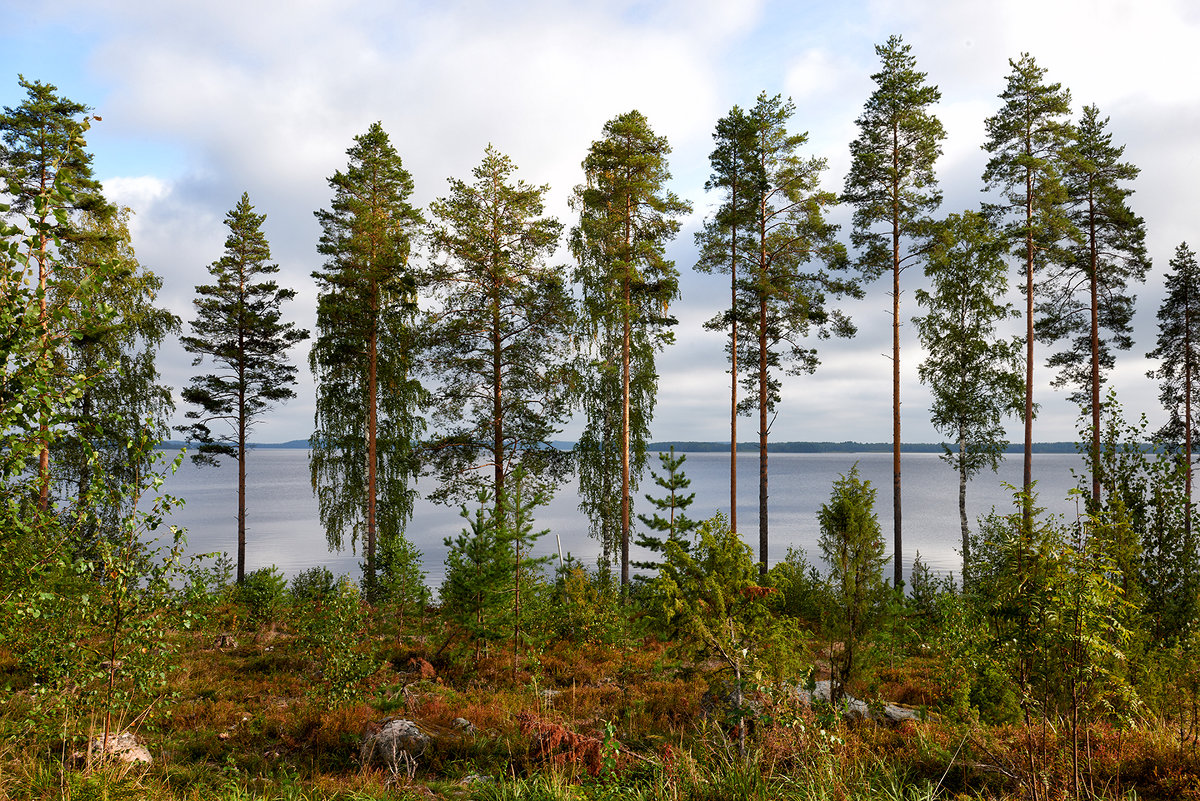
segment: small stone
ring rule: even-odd
[[[463,732],[467,734],[473,734],[476,732],[476,728],[472,722],[464,718],[458,717],[451,721],[451,726],[455,729]]]

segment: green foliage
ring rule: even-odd
[[[310,439],[310,467],[320,515],[330,547],[340,549],[347,536],[352,545],[362,540],[367,576],[374,575],[376,540],[397,537],[412,514],[418,468],[417,443],[425,425],[418,413],[426,393],[414,377],[413,360],[416,347],[416,277],[408,262],[421,215],[408,201],[413,191],[412,179],[379,123],[375,123],[348,148],[349,165],[328,180],[334,195],[328,209],[315,212],[323,230],[318,250],[326,259],[324,269],[312,273],[318,288],[316,333],[309,361],[317,386],[314,433]]]
[[[57,95],[55,86],[18,77],[27,96],[17,108],[5,107],[0,115],[0,178],[13,207],[4,216],[29,233],[26,268],[42,293],[37,300],[42,347],[53,360],[56,379],[47,389],[71,413],[56,421],[62,430],[52,434],[47,420],[39,424],[39,503],[43,511],[49,507],[52,481],[65,506],[82,504],[90,491],[93,472],[106,473],[112,481],[130,482],[151,469],[147,460],[128,462],[139,450],[125,447],[127,442],[147,434],[157,440],[166,434],[166,417],[173,408],[169,389],[159,386],[153,358],[163,338],[178,328],[177,318],[152,304],[162,281],[138,265],[129,240],[127,208],[119,212],[103,198],[84,139],[92,120],[88,107]],[[91,556],[99,528],[79,525],[79,520],[102,514],[110,531],[133,511],[125,505],[101,509],[71,509],[73,546],[83,556]]]
[[[63,243],[63,269],[55,270],[50,285],[51,303],[77,307],[83,304],[107,307],[112,314],[103,326],[80,329],[61,352],[63,374],[90,376],[85,389],[74,403],[69,435],[56,442],[50,455],[54,490],[67,514],[85,501],[95,472],[107,481],[133,482],[153,469],[149,454],[128,447],[129,442],[146,436],[156,442],[168,435],[168,418],[174,409],[170,388],[161,385],[155,359],[166,337],[179,331],[179,321],[174,314],[154,305],[163,280],[138,262],[132,246],[129,225],[131,211],[125,207],[103,213],[81,212],[71,230],[77,235]],[[128,505],[118,503],[91,510],[111,532],[133,510]],[[77,549],[86,554],[100,534],[98,528],[77,528]]]
[[[512,161],[489,146],[480,165],[473,170],[473,184],[451,178],[449,195],[431,203],[430,241],[437,260],[427,282],[434,292],[435,306],[427,318],[425,371],[434,382],[434,417],[440,426],[428,454],[441,485],[433,499],[464,502],[486,487],[498,504],[515,470],[523,470],[528,489],[538,493],[552,490],[569,469],[568,455],[549,444],[570,414],[569,377],[573,304],[561,270],[544,263],[557,250],[562,224],[544,213],[544,198],[549,186],[532,186],[513,177],[516,168]]]
[[[1024,386],[1019,372],[1020,338],[1002,338],[995,328],[1005,320],[1018,315],[1009,303],[1001,301],[1008,289],[1007,268],[1003,260],[1004,242],[982,214],[969,211],[950,215],[934,231],[925,267],[930,288],[916,290],[916,298],[927,314],[913,319],[928,355],[918,370],[920,378],[933,395],[930,411],[933,427],[956,444],[954,448],[944,443],[942,458],[956,469],[959,477],[959,507],[964,565],[971,562],[969,529],[966,513],[966,482],[986,467],[996,471],[1007,445],[1003,418],[1020,412]]]
[[[1128,512],[1118,497],[1103,510],[1086,515],[1074,530],[1036,510],[1027,524],[1023,509],[1034,507],[1036,502],[1016,492],[1015,503],[1022,511],[1002,517],[994,514],[982,523],[973,600],[988,622],[990,661],[1007,675],[1027,722],[1037,715],[1045,719],[1066,716],[1074,732],[1094,715],[1129,715],[1137,706],[1127,657],[1131,644],[1136,576],[1126,576],[1121,564],[1131,565],[1127,551],[1134,542]],[[996,700],[1008,696],[994,681],[989,692]],[[981,680],[995,675],[990,668],[979,673]]]
[[[445,537],[445,545],[450,548],[445,561],[445,578],[439,592],[443,620],[466,633],[477,656],[483,647],[502,638],[507,629],[505,616],[511,552],[495,524],[494,510],[488,492],[481,490],[473,514],[463,505],[460,514],[468,524],[456,538]]]
[[[747,395],[738,406],[742,413],[758,412],[759,448],[759,537],[758,560],[763,581],[768,569],[769,528],[767,499],[769,418],[781,398],[780,369],[797,376],[815,371],[819,361],[809,336],[852,336],[856,329],[842,312],[826,307],[826,295],[861,294],[855,282],[836,279],[826,268],[838,271],[846,266],[845,247],[836,239],[837,225],[827,222],[826,213],[838,201],[834,194],[820,189],[820,179],[827,162],[819,158],[804,159],[798,154],[808,135],[788,133],[788,124],[796,108],[793,103],[763,92],[749,114],[754,130],[755,145],[752,154],[757,182],[754,198],[754,258],[740,287],[738,307],[746,336],[740,340],[739,363]]]
[[[1186,243],[1181,243],[1176,250],[1165,279],[1167,293],[1157,313],[1159,331],[1155,349],[1146,356],[1160,361],[1159,367],[1147,375],[1160,381],[1160,400],[1168,415],[1167,422],[1154,435],[1155,441],[1165,445],[1178,454],[1183,470],[1183,490],[1186,498],[1184,526],[1185,537],[1190,543],[1192,538],[1191,524],[1192,498],[1191,486],[1193,445],[1197,440],[1196,400],[1200,399],[1200,265]]]
[[[333,593],[339,587],[339,581],[326,566],[314,566],[298,573],[292,579],[289,590],[292,601],[297,604],[322,601]]]
[[[904,601],[902,613],[908,625],[921,641],[925,641],[939,628],[944,624],[940,600],[943,595],[956,593],[957,589],[952,573],[939,579],[922,559],[918,550],[915,555],[908,585],[908,596]]]
[[[682,467],[687,458],[683,453],[676,457],[673,445],[668,452],[660,452],[659,457],[662,474],[652,473],[655,483],[669,494],[661,499],[646,494],[646,498],[658,511],[651,517],[639,514],[638,519],[648,529],[647,533],[640,534],[635,543],[640,547],[646,548],[657,554],[663,553],[667,540],[676,541],[684,550],[688,548],[690,536],[698,523],[687,517],[685,511],[695,499],[695,493],[681,494],[689,487],[691,482],[684,473]],[[634,567],[656,571],[662,566],[654,561],[632,562]],[[665,538],[648,532],[665,534]]]
[[[522,593],[538,580],[547,557],[531,558],[528,551],[546,531],[533,531],[532,510],[545,502],[543,495],[523,495],[524,475],[518,470],[496,508],[486,490],[480,490],[477,509],[472,516],[464,505],[460,513],[470,526],[453,539],[447,537],[444,542],[450,549],[446,559],[446,574],[440,593],[443,616],[466,634],[477,658],[482,649],[511,635],[515,670],[518,664],[521,645],[529,639],[522,629]]]
[[[182,393],[183,400],[197,407],[184,415],[195,422],[178,428],[199,445],[192,459],[199,465],[218,463],[220,455],[238,460],[237,581],[244,579],[245,567],[247,438],[255,423],[277,403],[294,398],[297,368],[287,358],[287,349],[307,338],[309,333],[281,320],[281,303],[295,298],[295,290],[279,288],[274,280],[259,280],[278,271],[278,265],[272,264],[269,245],[261,227],[266,215],[256,214],[245,192],[236,207],[227,213],[225,223],[229,230],[224,255],[208,267],[217,283],[195,287],[197,316],[191,323],[192,335],[180,338],[185,350],[194,355],[193,367],[202,364],[207,356],[216,372],[194,377]],[[209,424],[217,421],[228,429],[214,436]]]
[[[201,613],[206,613],[229,598],[231,583],[233,579],[235,566],[226,553],[211,553],[198,556],[195,564],[188,570],[187,581],[182,590],[182,596],[185,607]]]
[[[347,577],[342,576],[331,593],[320,598],[311,600],[300,617],[299,633],[320,666],[322,695],[333,703],[344,703],[353,699],[359,684],[378,669],[380,662],[363,643],[367,616],[357,589]]]
[[[844,643],[841,653],[831,655],[831,666],[836,693],[844,692],[845,687],[861,673],[862,656],[857,648],[879,619],[888,591],[882,573],[885,556],[884,544],[874,509],[876,490],[859,477],[857,462],[850,471],[834,482],[829,503],[823,504],[818,514],[820,528],[819,547],[828,568],[832,604],[828,628],[830,636]]]
[[[1107,539],[1106,552],[1115,561],[1126,612],[1119,618],[1124,626],[1132,630],[1142,627],[1131,618],[1141,614],[1149,636],[1156,645],[1166,645],[1186,636],[1197,611],[1197,559],[1194,540],[1187,527],[1188,502],[1185,493],[1185,464],[1170,454],[1158,453],[1148,442],[1148,426],[1144,414],[1136,425],[1126,421],[1115,395],[1111,390],[1102,406],[1102,426],[1096,448],[1090,447],[1090,419],[1079,422],[1087,476],[1100,476],[1102,491],[1100,504],[1087,500],[1088,514],[1096,520],[1097,535]],[[1079,476],[1081,494],[1085,476]]]
[[[678,644],[691,652],[717,657],[733,672],[739,684],[745,674],[757,671],[778,678],[795,675],[800,668],[798,648],[805,638],[795,619],[774,615],[771,604],[776,592],[771,588],[756,584],[758,573],[750,550],[719,514],[700,523],[692,547],[686,551],[673,539],[666,542],[665,561],[653,586],[653,608],[666,630],[679,630]]]
[[[122,482],[95,472],[79,510],[111,508],[112,503],[131,510],[114,529],[108,528],[101,515],[80,511],[64,525],[61,538],[45,541],[30,584],[5,583],[3,639],[21,666],[38,680],[38,699],[33,712],[33,722],[60,728],[65,718],[92,718],[99,731],[116,734],[138,718],[148,718],[156,705],[171,694],[169,678],[177,656],[166,644],[173,631],[192,627],[192,611],[180,609],[176,587],[188,574],[180,559],[185,546],[182,530],[162,524],[178,500],[158,492],[167,474],[178,468],[182,454],[165,468],[158,464],[162,456],[148,436],[127,444],[139,453],[128,457],[151,467],[134,482]],[[88,558],[79,557],[70,546],[76,540],[68,525],[102,533]],[[20,556],[20,551],[6,549],[5,558]],[[165,534],[166,544],[159,545],[150,541]]]
[[[378,555],[378,570],[374,603],[393,617],[400,632],[404,630],[406,621],[415,615],[422,615],[433,597],[425,582],[426,574],[422,567],[422,554],[402,533],[396,537],[384,540],[380,543]]]
[[[1095,105],[1087,105],[1063,155],[1063,183],[1066,190],[1071,223],[1079,233],[1079,240],[1070,244],[1067,257],[1048,274],[1051,290],[1042,303],[1037,336],[1044,342],[1068,340],[1068,348],[1051,355],[1046,365],[1060,370],[1052,385],[1072,389],[1071,400],[1088,409],[1101,402],[1102,371],[1110,370],[1114,363],[1113,349],[1128,350],[1132,345],[1132,321],[1135,297],[1129,291],[1129,282],[1143,282],[1150,263],[1145,246],[1145,222],[1126,204],[1133,191],[1128,185],[1141,171],[1134,165],[1121,161],[1125,147],[1113,145],[1107,122]],[[1092,430],[1092,437],[1099,437],[1100,431]]]
[[[806,553],[801,549],[790,547],[784,559],[774,565],[768,575],[768,585],[779,591],[780,598],[776,605],[778,612],[798,619],[814,630],[826,619],[832,604],[829,585],[814,566],[809,562]]]
[[[593,142],[584,161],[585,184],[576,187],[571,204],[581,217],[570,235],[570,248],[578,264],[574,276],[582,291],[579,338],[589,346],[581,387],[586,424],[576,447],[580,483],[581,509],[590,517],[593,536],[600,538],[606,557],[619,549],[622,585],[628,585],[631,497],[646,461],[646,445],[657,392],[655,353],[673,340],[670,329],[677,321],[668,314],[669,304],[678,297],[678,271],[665,256],[666,243],[676,235],[691,206],[665,187],[670,178],[667,160],[670,148],[665,137],[656,137],[642,113],[632,110],[605,123],[603,139]]]
[[[553,592],[548,595],[543,609],[552,624],[546,627],[559,638],[574,642],[618,646],[628,642],[630,610],[622,596],[620,585],[611,571],[603,568],[588,570],[569,558],[557,571]]]
[[[1033,498],[1020,491],[1014,491],[1014,503],[1020,510],[1007,515],[992,514],[981,520],[979,530],[972,544],[972,563],[964,568],[972,578],[971,591],[988,621],[996,659],[1012,681],[1027,721],[1037,692],[1035,684],[1039,677],[1048,675],[1048,640],[1051,623],[1058,613],[1051,601],[1063,544],[1064,527],[1056,521],[1044,519]],[[1033,510],[1027,524],[1025,509]]]
[[[273,566],[260,568],[245,575],[235,594],[235,600],[245,608],[248,620],[256,625],[269,624],[278,621],[286,601],[287,580],[277,567]]]

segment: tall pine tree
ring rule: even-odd
[[[399,536],[412,512],[418,468],[417,453],[423,422],[419,415],[425,392],[412,373],[416,341],[417,281],[409,262],[412,240],[423,218],[409,202],[414,183],[378,121],[348,149],[348,167],[328,179],[333,195],[329,208],[315,213],[324,231],[317,249],[326,259],[324,268],[313,273],[318,286],[316,337],[309,357],[317,388],[314,434],[310,438],[310,467],[320,515],[331,548],[340,548],[345,537],[364,543],[367,596],[373,596],[376,540]]]
[[[780,368],[797,375],[814,372],[819,362],[816,351],[805,339],[808,334],[852,336],[855,327],[840,312],[826,307],[826,294],[860,294],[855,283],[834,278],[824,267],[839,269],[846,267],[845,248],[834,238],[838,227],[826,221],[825,212],[837,202],[835,194],[820,189],[820,176],[827,164],[820,158],[803,159],[797,152],[808,136],[788,133],[787,124],[794,111],[793,103],[761,93],[750,115],[756,132],[754,156],[759,182],[754,196],[753,253],[741,291],[739,307],[747,337],[743,338],[740,359],[747,396],[741,409],[759,414],[759,569],[764,578],[768,569],[768,442],[771,416],[781,398]],[[823,266],[810,268],[813,262]]]
[[[1023,484],[1025,502],[1023,518],[1028,526],[1032,520],[1032,467],[1035,312],[1037,300],[1048,292],[1039,275],[1046,266],[1062,261],[1062,244],[1075,233],[1066,207],[1067,195],[1062,179],[1063,152],[1072,138],[1071,126],[1064,118],[1070,113],[1070,94],[1057,83],[1047,84],[1044,79],[1045,72],[1027,52],[1009,63],[1012,69],[1001,97],[1004,102],[1000,110],[985,121],[988,138],[983,147],[990,155],[983,174],[986,190],[998,190],[1001,199],[989,205],[989,210],[1003,226],[1002,231],[1012,247],[1012,254],[1020,261],[1025,301],[1025,380]]]
[[[1041,314],[1036,326],[1039,338],[1045,341],[1069,340],[1067,349],[1051,355],[1047,365],[1060,369],[1053,385],[1074,388],[1073,400],[1090,410],[1092,462],[1099,469],[1100,461],[1102,372],[1114,366],[1114,349],[1127,350],[1132,347],[1132,321],[1135,297],[1128,291],[1130,281],[1143,282],[1150,263],[1145,249],[1145,221],[1131,211],[1126,201],[1134,191],[1127,186],[1140,172],[1134,165],[1121,161],[1125,147],[1113,145],[1107,118],[1101,119],[1096,105],[1086,106],[1069,148],[1064,152],[1064,180],[1072,223],[1082,237],[1068,249],[1063,262],[1049,269],[1051,291],[1040,305]],[[1092,474],[1092,504],[1098,508],[1102,478],[1098,470]]]
[[[754,201],[761,187],[760,164],[755,158],[756,142],[754,122],[746,112],[736,106],[718,122],[713,137],[716,145],[710,156],[711,174],[705,186],[706,191],[719,190],[724,197],[712,217],[706,220],[704,228],[694,236],[700,255],[694,269],[704,273],[721,273],[730,275],[730,306],[704,325],[711,330],[729,329],[728,353],[730,360],[730,530],[737,532],[737,424],[739,413],[738,389],[739,381],[739,316],[743,313],[739,302],[741,281],[745,280],[745,264],[755,251],[753,233],[756,207]]]
[[[261,280],[279,271],[278,265],[271,263],[270,247],[261,227],[266,215],[255,213],[247,193],[243,193],[236,207],[227,213],[225,223],[229,231],[223,256],[208,267],[216,283],[196,286],[196,317],[190,324],[192,335],[180,338],[185,349],[196,356],[192,366],[199,366],[208,358],[217,372],[195,376],[181,395],[185,401],[199,408],[189,410],[185,417],[196,422],[180,427],[199,446],[192,460],[198,464],[216,464],[222,455],[238,461],[237,582],[243,582],[245,569],[247,437],[256,421],[276,404],[294,398],[297,368],[287,358],[288,349],[309,336],[307,332],[281,320],[281,303],[294,298],[295,290],[279,288],[273,279]],[[214,435],[210,424],[219,422],[224,430]]]
[[[1160,361],[1159,367],[1147,375],[1160,381],[1160,399],[1169,416],[1167,422],[1155,435],[1155,439],[1174,448],[1185,461],[1185,535],[1191,541],[1192,479],[1193,450],[1198,437],[1196,411],[1200,406],[1200,267],[1195,254],[1186,243],[1181,243],[1176,250],[1165,279],[1167,294],[1157,313],[1159,331],[1156,346],[1146,357]]]
[[[665,258],[665,244],[679,232],[679,218],[689,212],[691,206],[665,187],[670,177],[667,160],[670,149],[666,139],[654,134],[645,116],[633,110],[606,122],[603,139],[594,141],[583,163],[586,182],[575,190],[573,206],[581,216],[569,242],[577,263],[575,278],[582,288],[581,330],[592,351],[584,382],[586,427],[578,443],[581,507],[592,519],[593,531],[601,536],[606,555],[619,545],[622,585],[628,585],[631,495],[646,459],[645,451],[657,388],[654,354],[672,340],[670,328],[677,321],[667,313],[669,304],[678,297],[678,273],[673,262]]]
[[[568,455],[549,444],[570,412],[570,342],[574,308],[561,269],[546,264],[558,244],[563,225],[543,212],[547,186],[532,186],[513,177],[516,168],[512,161],[489,146],[470,183],[451,178],[449,195],[431,204],[430,240],[435,258],[428,283],[437,298],[428,320],[428,355],[424,367],[430,378],[439,430],[429,453],[442,484],[435,497],[464,502],[486,488],[500,513],[510,475],[521,467],[529,497],[547,496],[569,467]]]
[[[852,242],[859,251],[857,266],[871,281],[885,272],[891,273],[892,324],[893,544],[894,586],[900,587],[902,576],[901,429],[900,400],[900,272],[925,257],[932,222],[931,215],[942,202],[933,168],[942,151],[943,125],[928,109],[940,100],[940,91],[926,82],[926,74],[916,70],[916,60],[900,36],[891,36],[886,43],[875,48],[882,62],[882,70],[871,77],[877,85],[857,122],[861,134],[850,146],[852,160],[842,199],[854,205]]]

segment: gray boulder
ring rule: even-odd
[[[854,720],[869,720],[896,725],[906,720],[919,720],[919,715],[916,709],[885,701],[881,709],[873,709],[865,702],[847,694],[842,696],[845,717]],[[813,701],[830,702],[832,697],[832,689],[830,680],[821,680],[816,682],[812,692],[803,687],[797,688],[797,696],[802,703],[810,706]]]
[[[153,763],[152,756],[141,740],[135,735],[129,732],[118,733],[110,733],[106,741],[103,735],[94,736],[88,742],[86,756],[95,761],[105,761],[111,759],[128,764],[141,764],[148,765]],[[77,752],[76,757],[82,759],[86,754]]]
[[[411,778],[415,774],[417,758],[423,753],[430,743],[430,737],[411,720],[388,718],[376,729],[373,725],[365,736],[360,748],[360,760],[365,767],[375,761],[381,762],[394,775],[403,774]]]

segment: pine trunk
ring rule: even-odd
[[[631,501],[630,496],[631,473],[630,464],[630,407],[631,313],[631,276],[627,273],[631,266],[627,266],[623,282],[624,302],[622,352],[622,407],[621,440],[621,580],[623,589],[628,586],[630,579],[630,567],[629,562]],[[632,224],[631,216],[633,212],[631,200],[627,195],[625,213],[624,252],[631,256]]]
[[[1024,500],[1022,506],[1022,518],[1026,532],[1032,529],[1032,446],[1034,405],[1033,400],[1034,342],[1034,246],[1032,229],[1033,209],[1033,173],[1026,169],[1026,221],[1027,225],[1025,233],[1026,247],[1026,365],[1024,419],[1023,484]],[[1032,149],[1027,140],[1026,151]]]
[[[376,513],[377,478],[376,473],[377,463],[377,395],[378,298],[373,295],[371,305],[372,323],[368,338],[368,369],[366,393],[367,409],[367,520],[366,562],[365,571],[368,587],[373,594],[375,581]]]
[[[893,501],[894,526],[894,588],[899,589],[903,582],[901,486],[901,426],[900,403],[900,248],[899,190],[898,179],[894,177],[892,187],[892,264],[893,284],[892,289],[893,305],[892,370],[893,392]],[[900,168],[898,161],[899,152],[898,127],[894,124],[892,129],[893,141],[892,149],[893,165],[893,176],[898,176]]]
[[[1100,504],[1102,473],[1100,454],[1101,430],[1100,395],[1099,301],[1098,292],[1098,247],[1096,239],[1096,216],[1094,196],[1089,195],[1089,280],[1090,302],[1090,392],[1092,435],[1091,449],[1093,466],[1091,495],[1093,506],[1098,509]]]

